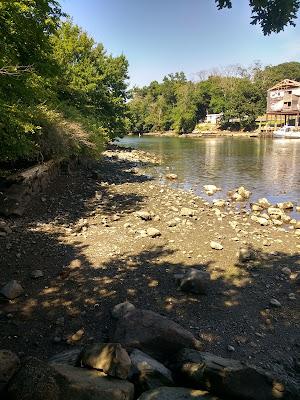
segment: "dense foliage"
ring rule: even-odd
[[[300,0],[249,0],[249,4],[252,12],[252,20],[251,24],[255,25],[258,24],[260,25],[265,35],[268,35],[273,32],[279,32],[283,30],[287,25],[295,26],[295,20],[300,7]],[[232,0],[215,0],[216,3],[219,9],[232,7]]]
[[[135,132],[164,131],[173,130],[179,133],[187,133],[193,131],[197,123],[205,118],[206,113],[222,113],[221,127],[226,128],[252,130],[255,126],[255,121],[257,117],[264,114],[266,109],[266,90],[279,81],[285,79],[291,79],[300,80],[300,62],[291,62],[264,68],[257,64],[248,69],[237,66],[232,66],[222,71],[204,71],[198,74],[199,78],[197,82],[188,81],[183,73],[170,74],[164,78],[162,84],[155,81],[144,87],[132,89],[132,98],[129,104],[131,119],[131,130]]]
[[[98,44],[77,26],[66,20],[62,22],[63,15],[57,1],[51,0],[0,1],[0,143],[0,161],[10,161],[24,159],[42,159],[86,151],[95,152],[106,138],[125,133],[127,62],[124,56],[113,57],[105,52],[102,44]]]

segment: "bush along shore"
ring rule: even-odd
[[[209,196],[220,192],[220,199],[207,202],[191,193],[171,187],[177,177],[175,173],[166,175],[162,183],[147,173],[149,164],[160,163],[157,156],[140,151],[110,146],[96,164],[80,167],[69,175],[58,175],[53,182],[32,200],[21,218],[8,217],[0,221],[0,262],[7,267],[0,270],[1,311],[0,392],[3,399],[158,399],[230,399],[249,400],[298,399],[300,358],[299,313],[300,270],[299,265],[299,222],[291,220],[288,212],[294,205],[289,202],[273,205],[266,199],[260,199],[248,209],[240,205],[251,202],[251,192],[242,186],[221,197],[221,188],[208,184],[202,189]]]

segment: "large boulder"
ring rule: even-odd
[[[98,344],[89,345],[84,348],[80,354],[77,360],[76,364],[80,366],[101,370],[108,375],[113,377],[117,377],[121,379],[125,379],[128,377],[131,365],[131,361],[129,356],[126,350],[118,343],[96,343]]]
[[[200,345],[199,341],[195,339],[193,335],[183,327],[169,319],[154,312],[141,309],[135,309],[122,315],[120,319],[118,320],[112,342],[120,343],[128,350],[139,349],[162,361],[168,358],[176,352],[186,347],[199,349]]]
[[[130,375],[129,380],[134,383],[139,392],[142,392],[153,389],[163,386],[173,386],[174,384],[172,377],[171,371],[162,364],[148,355],[144,353],[139,350],[135,349],[130,355],[132,366]]]
[[[181,382],[191,387],[199,388],[208,390],[227,399],[246,400],[272,400],[276,399],[287,400],[294,400],[299,399],[299,392],[290,388],[284,383],[276,379],[263,370],[253,366],[248,365],[236,360],[222,358],[208,353],[203,353],[189,349],[185,349],[177,353],[175,369]]]
[[[134,396],[134,387],[132,383],[126,381],[108,377],[102,372],[69,366],[70,365],[57,364],[53,364],[56,370],[65,381],[61,384],[61,396],[60,400],[132,400]],[[44,400],[49,398],[43,397]]]
[[[179,387],[160,387],[160,388],[152,390],[145,392],[140,396],[138,400],[222,400],[218,398],[209,394],[205,391],[185,388]]]
[[[27,357],[22,363],[21,367],[9,382],[7,390],[8,398],[11,400],[61,400],[61,395],[59,382],[59,374],[50,366],[46,363],[34,357]]]
[[[0,394],[14,374],[16,373],[20,366],[20,361],[17,355],[9,350],[3,350],[0,350]]]

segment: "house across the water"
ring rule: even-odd
[[[267,101],[267,118],[273,119],[281,121],[284,119],[284,124],[291,123],[297,126],[299,125],[300,103],[300,82],[295,81],[293,80],[285,79],[274,86],[268,90]]]
[[[218,124],[223,114],[221,113],[216,114],[218,113],[214,114],[207,114],[204,122],[206,123],[217,124]]]

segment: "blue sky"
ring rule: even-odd
[[[102,42],[108,51],[114,55],[124,53],[129,61],[130,84],[142,86],[153,80],[161,81],[166,74],[183,70],[191,80],[198,71],[239,63],[247,66],[259,59],[264,64],[275,64],[287,61],[300,61],[300,20],[296,28],[289,27],[282,33],[265,37],[258,26],[250,26],[250,15],[249,0],[233,0],[233,9],[217,11],[214,0],[60,0],[62,7],[68,14],[98,42]]]

